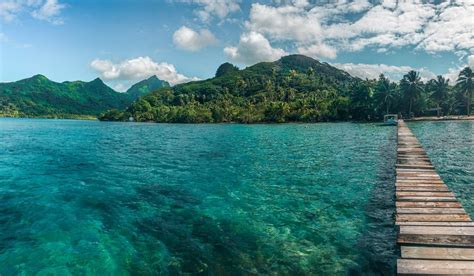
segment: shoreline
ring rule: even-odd
[[[474,116],[458,115],[460,116],[445,116],[439,117],[435,116],[417,117],[410,119],[404,119],[404,120],[409,122],[424,121],[466,121],[474,120]]]
[[[62,119],[67,120],[84,120],[86,121],[97,120],[99,119],[95,116],[91,115],[81,115],[61,116],[56,117],[52,116],[6,116],[0,115],[0,119],[8,118],[15,119],[45,119],[58,120]]]
[[[195,123],[168,123],[149,121],[138,122],[134,121],[133,122],[125,121],[102,121],[96,117],[87,115],[71,116],[58,117],[40,116],[4,116],[0,115],[0,119],[6,119],[10,118],[15,119],[33,119],[66,120],[80,120],[89,121],[112,122],[137,123],[171,124],[241,124],[248,125],[271,124],[308,124],[331,123],[340,123],[344,122],[357,123],[378,123],[383,122],[379,120],[375,121],[353,121],[349,120],[333,121],[307,122],[292,121],[279,123],[277,122],[261,122],[251,123],[229,122],[221,122],[217,123],[213,122]],[[416,117],[409,119],[403,119],[407,122],[428,121],[474,121],[474,116],[458,115],[460,116],[446,116],[440,117],[432,116]]]

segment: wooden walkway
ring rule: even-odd
[[[474,275],[474,224],[459,202],[437,173],[426,153],[417,139],[403,121],[399,121],[396,175],[396,223],[399,227],[397,242],[401,247],[401,257],[397,262],[397,271],[399,275],[429,274],[444,275],[462,274],[469,275]]]

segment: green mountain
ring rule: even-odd
[[[291,55],[274,62],[262,62],[242,70],[228,63],[221,65],[214,78],[159,89],[140,98],[124,110],[111,110],[100,117],[101,120],[127,120],[131,117],[138,121],[199,123],[204,122],[277,122],[300,121],[311,122],[331,120],[342,120],[348,118],[350,86],[361,80],[352,77],[347,73],[327,64],[302,55]]]
[[[157,86],[167,85],[167,83],[161,81],[154,77],[143,81],[135,85],[126,93],[120,93],[107,86],[102,80],[98,78],[90,82],[76,81],[68,81],[60,83],[52,81],[42,75],[36,75],[32,77],[15,82],[5,83],[0,83],[0,116],[30,117],[44,117],[69,118],[87,116],[96,116],[110,109],[118,108],[119,109],[125,108],[131,104],[134,100],[150,91],[155,90]]]
[[[170,84],[167,82],[159,79],[154,75],[149,78],[145,80],[139,82],[135,84],[125,92],[133,98],[136,99],[152,91],[154,91],[158,89],[159,88],[166,87],[170,87]]]

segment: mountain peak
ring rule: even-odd
[[[124,108],[129,105],[132,101],[128,95],[118,93],[106,85],[98,78],[90,82],[74,81],[57,82],[50,80],[43,75],[38,74],[29,78],[9,83],[0,83],[0,98],[15,107],[14,110],[26,116],[37,116],[66,117],[78,115],[97,115],[111,108]]]
[[[156,80],[160,81],[160,79],[155,75],[150,76],[147,80],[152,81],[156,81]]]
[[[312,58],[304,55],[296,54],[292,54],[294,55],[290,55],[282,57],[278,62],[285,64],[290,64],[296,66],[308,66],[312,65],[321,64],[318,60]]]
[[[158,89],[159,88],[164,87],[168,87],[170,86],[168,82],[159,79],[156,75],[152,75],[147,79],[141,81],[135,84],[131,87],[128,89],[126,93],[130,95],[131,97],[135,99],[148,93]]]
[[[41,74],[37,74],[33,76],[29,79],[38,80],[49,80],[47,77]]]
[[[92,81],[90,82],[95,83],[99,83],[104,84],[104,83],[101,78],[98,77],[96,78]]]
[[[285,56],[284,56],[279,59],[282,60],[300,60],[313,61],[313,62],[318,60],[315,59],[304,55],[298,54],[293,54]]]
[[[219,66],[216,72],[215,77],[219,77],[222,76],[239,71],[239,68],[228,62],[225,62]]]

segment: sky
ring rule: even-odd
[[[219,64],[230,62],[242,68],[263,61],[274,61],[287,54],[303,54],[345,70],[353,75],[364,78],[375,78],[382,72],[397,82],[408,70],[417,70],[425,81],[441,74],[454,81],[460,69],[466,66],[474,67],[474,0],[444,1],[394,1],[268,0],[256,1],[234,0],[27,0],[0,0],[0,82],[9,82],[42,74],[55,81],[92,80],[99,77],[117,91],[124,91],[138,81],[154,75],[174,85],[188,81],[213,77]]]

